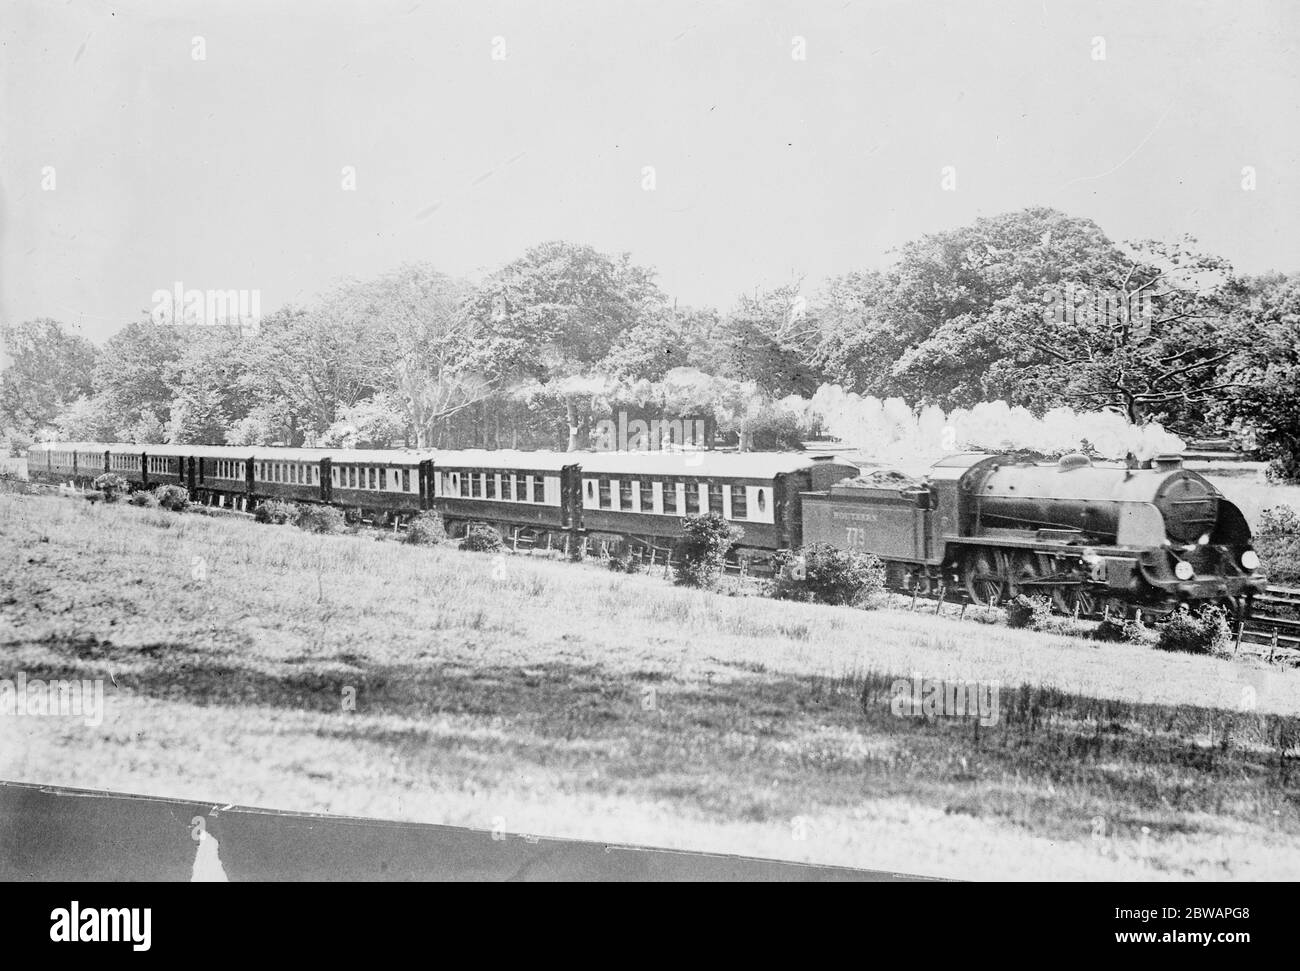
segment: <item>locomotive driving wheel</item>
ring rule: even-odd
[[[1053,604],[1060,613],[1072,616],[1076,614],[1081,617],[1086,617],[1096,613],[1099,606],[1098,598],[1086,586],[1083,579],[1067,558],[1044,555],[1044,560],[1049,564],[1047,568],[1054,580],[1051,590]]]
[[[1008,554],[997,553],[997,559],[1006,565],[1004,569],[1008,577],[1006,594],[1009,600],[1023,594],[1032,595],[1041,592],[1039,584],[1048,571],[1042,568],[1038,556],[1029,551],[1016,551]]]
[[[963,580],[968,595],[973,602],[987,606],[994,606],[1006,597],[1006,586],[1005,575],[999,571],[998,557],[991,550],[980,549],[969,552],[963,564]]]

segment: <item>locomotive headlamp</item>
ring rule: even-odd
[[[1240,560],[1242,566],[1249,571],[1253,571],[1259,568],[1260,564],[1259,558],[1254,550],[1248,549],[1242,553]]]
[[[1191,563],[1185,560],[1179,560],[1176,564],[1174,569],[1175,575],[1179,580],[1191,580],[1194,576],[1195,572]]]

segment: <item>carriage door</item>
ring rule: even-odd
[[[569,529],[582,528],[582,496],[581,469],[579,465],[567,465],[561,469],[561,518],[562,528]]]
[[[321,498],[325,503],[329,503],[333,501],[333,487],[331,477],[332,462],[330,458],[326,457],[321,459],[320,464],[321,488]]]

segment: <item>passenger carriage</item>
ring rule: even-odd
[[[469,526],[478,522],[491,526],[508,539],[523,537],[534,542],[549,538],[553,541],[557,532],[571,530],[579,525],[575,518],[577,470],[582,457],[577,453],[501,450],[436,451],[424,470],[428,487],[426,505],[441,512],[450,535],[463,535]]]
[[[858,473],[858,468],[832,455],[796,453],[652,452],[581,453],[581,528],[592,534],[630,537],[647,545],[671,545],[680,535],[683,516],[714,512],[744,530],[737,548],[773,551],[802,545],[801,493],[829,488],[833,482]]]

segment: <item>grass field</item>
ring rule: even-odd
[[[676,590],[658,576],[625,576],[586,565],[413,547],[364,535],[317,536],[240,519],[97,505],[68,497],[0,495],[0,678],[106,678],[107,716],[97,727],[69,717],[0,717],[0,778],[289,809],[368,816],[972,878],[1295,878],[1300,872],[1299,673],[1241,660],[1166,654],[1129,644],[1102,644],[899,610],[861,611]],[[891,686],[914,675],[999,684],[996,723],[965,717],[899,717],[891,711]]]

